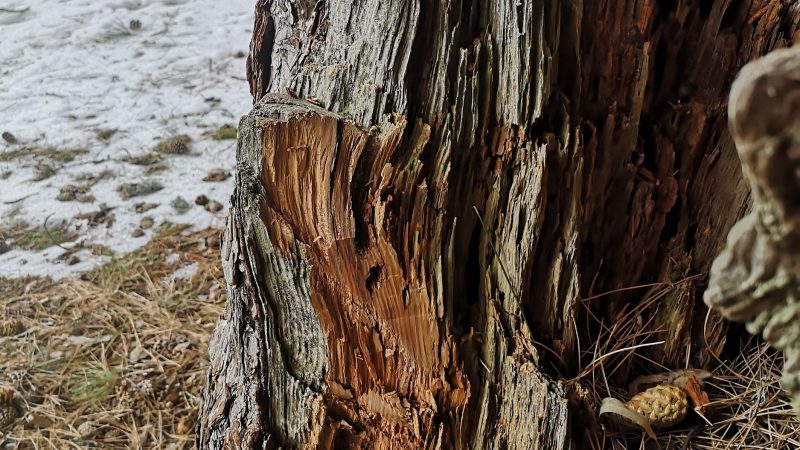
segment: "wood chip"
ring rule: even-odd
[[[703,390],[699,380],[693,375],[689,375],[686,380],[684,385],[684,389],[694,405],[694,409],[703,419],[707,421],[705,414],[705,405],[709,403],[710,401],[707,393]]]

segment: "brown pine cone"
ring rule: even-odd
[[[646,417],[650,422],[653,429],[663,429],[671,427],[681,422],[686,416],[688,412],[688,403],[686,394],[681,388],[673,385],[659,385],[633,396],[625,405],[629,409],[633,410]]]
[[[2,386],[0,386],[0,431],[6,432],[13,423],[24,415],[24,408],[22,398],[13,388]]]

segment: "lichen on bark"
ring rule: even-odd
[[[729,104],[729,122],[745,174],[751,184],[753,211],[736,224],[729,233],[726,247],[712,265],[709,285],[704,298],[708,305],[718,309],[728,319],[747,322],[748,332],[761,334],[773,346],[784,351],[785,359],[783,382],[786,389],[793,393],[796,407],[800,405],[800,46],[776,51],[745,66],[732,86]]]

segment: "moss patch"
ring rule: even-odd
[[[226,125],[221,126],[217,131],[212,134],[212,139],[217,141],[222,140],[231,140],[237,138],[237,129],[233,126],[228,124],[224,124]]]
[[[0,227],[0,239],[8,241],[11,246],[31,251],[36,251],[45,249],[51,246],[74,240],[77,236],[68,230],[67,222],[63,221],[58,224],[46,226],[32,226],[26,222],[22,221],[16,221],[6,227]]]
[[[191,206],[186,200],[179,196],[172,200],[170,204],[175,210],[179,215],[185,214],[191,207]]]
[[[117,189],[123,199],[129,199],[133,197],[148,195],[164,188],[160,183],[153,181],[146,181],[141,183],[128,183],[121,185]]]
[[[153,152],[165,154],[184,154],[189,152],[189,145],[191,142],[191,138],[186,135],[179,135],[167,138],[158,143],[153,149]]]
[[[159,155],[151,153],[146,154],[137,156],[131,156],[123,158],[123,161],[130,164],[144,166],[150,166],[158,163],[163,159]]]
[[[113,371],[97,366],[92,367],[84,367],[73,373],[68,382],[68,395],[70,399],[78,403],[100,401],[105,400],[113,390],[119,378]]]
[[[0,162],[12,161],[27,156],[32,156],[49,159],[56,162],[64,163],[73,161],[78,156],[89,152],[85,149],[60,149],[53,147],[46,147],[36,148],[26,147],[1,153],[0,154]]]

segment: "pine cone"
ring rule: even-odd
[[[2,386],[0,386],[0,432],[6,432],[13,423],[24,415],[24,408],[22,398],[13,388]]]
[[[633,396],[625,405],[629,409],[633,410],[646,417],[650,422],[653,429],[663,429],[671,427],[679,423],[686,417],[688,410],[688,403],[686,394],[681,388],[673,385],[659,385]]]

